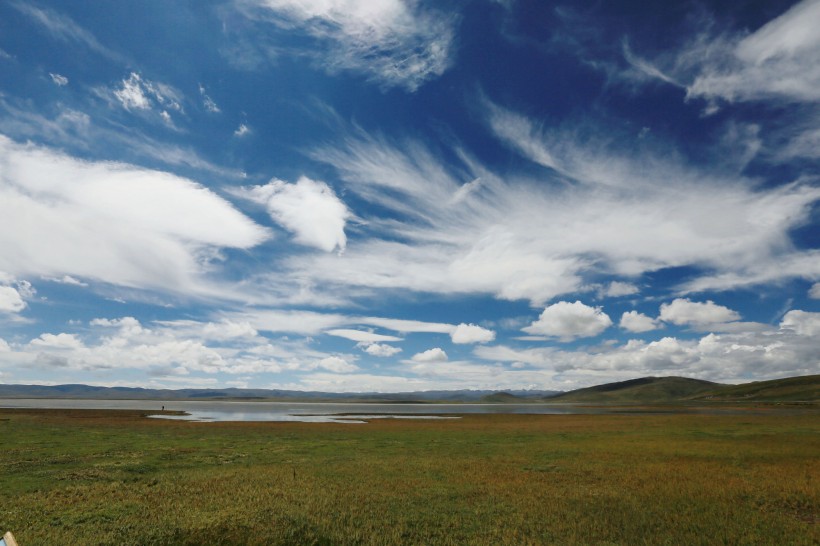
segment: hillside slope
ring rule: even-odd
[[[712,400],[717,401],[775,401],[794,402],[801,401],[808,402],[820,400],[820,375],[811,375],[766,381],[754,382],[737,385],[727,385],[713,391],[708,391],[694,396],[693,400],[704,401]]]
[[[601,385],[567,392],[563,394],[548,398],[546,402],[563,403],[597,403],[630,404],[665,403],[680,401],[707,392],[715,391],[723,386],[718,383],[682,377],[647,377],[637,379]]]

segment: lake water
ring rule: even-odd
[[[205,401],[38,399],[0,399],[0,408],[101,409],[118,409],[156,411],[160,410],[181,411],[187,415],[157,415],[152,417],[196,421],[283,421],[365,423],[365,419],[435,419],[452,418],[458,414],[554,414],[671,413],[707,413],[711,414],[758,413],[754,410],[731,408],[678,407],[674,408],[628,408],[622,407],[527,404],[394,404],[372,403],[316,403]]]
[[[364,423],[363,419],[389,418],[408,419],[431,418],[452,418],[453,414],[497,413],[504,414],[559,414],[601,412],[570,406],[549,406],[534,404],[390,404],[368,403],[306,403],[272,402],[193,401],[39,399],[0,399],[0,407],[9,408],[94,409],[120,409],[158,411],[164,406],[165,410],[185,412],[189,415],[177,416],[166,415],[153,417],[199,421],[287,421]]]

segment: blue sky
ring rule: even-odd
[[[240,387],[335,391],[407,391],[437,389],[569,389],[648,375],[681,375],[727,383],[820,373],[820,33],[820,2],[604,2],[333,0],[237,0],[68,3],[0,0],[0,382],[168,387]]]

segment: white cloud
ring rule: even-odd
[[[688,299],[679,298],[668,304],[661,304],[659,319],[666,322],[678,325],[687,325],[702,328],[708,328],[714,325],[740,320],[740,315],[735,311],[710,301],[704,302],[693,302]]]
[[[10,352],[11,348],[9,344],[4,339],[0,338],[0,353],[6,352]]]
[[[345,249],[347,240],[344,230],[346,221],[350,218],[351,214],[347,207],[326,183],[312,180],[306,177],[300,177],[294,185],[275,179],[263,186],[256,186],[237,193],[264,205],[273,219],[294,234],[297,242],[330,252],[337,248],[341,251]]]
[[[251,248],[267,238],[268,233],[211,191],[192,181],[169,174],[118,163],[82,161],[47,148],[18,144],[0,135],[0,160],[6,166],[0,174],[0,268],[18,276],[31,274],[57,278],[67,276],[94,279],[121,286],[169,290],[193,294],[217,293],[217,289],[202,280],[211,258],[220,247]]]
[[[815,0],[804,0],[751,34],[741,32],[714,36],[702,33],[693,40],[690,45],[676,55],[660,59],[653,63],[646,61],[638,62],[637,57],[626,57],[632,66],[650,76],[686,86],[688,97],[717,98],[732,102],[777,99],[796,102],[820,102],[820,65],[817,61],[817,53],[820,42],[816,30],[820,24],[820,4]]]
[[[249,134],[251,131],[250,127],[244,123],[241,123],[238,127],[234,132],[233,135],[240,138],[245,136]]]
[[[781,328],[791,330],[797,334],[803,336],[820,336],[820,313],[815,313],[798,310],[791,310],[783,318],[780,325]]]
[[[52,10],[39,8],[28,2],[12,1],[10,5],[40,25],[55,38],[67,42],[78,42],[106,57],[117,62],[128,62],[122,56],[105,47],[89,32],[73,21],[70,17]]]
[[[562,301],[545,308],[537,321],[522,330],[530,334],[541,335],[558,338],[562,341],[570,341],[577,338],[596,336],[608,328],[612,323],[611,319],[598,307],[594,308],[586,305],[579,301],[573,303]]]
[[[0,269],[0,313],[18,313],[27,307],[26,299],[33,297],[36,291],[28,281],[17,280],[11,275],[5,272]]]
[[[66,86],[69,82],[68,78],[59,74],[55,73],[49,73],[51,80],[58,86]]]
[[[199,88],[200,95],[202,96],[203,106],[209,113],[219,113],[222,111],[215,102],[206,92],[205,88],[200,83]]]
[[[444,73],[450,65],[454,28],[454,19],[437,11],[422,9],[418,3],[399,0],[253,0],[261,9],[250,14],[267,19],[272,11],[276,22],[281,26],[300,29],[316,38],[324,47],[322,62],[328,71],[349,70],[367,74],[375,81],[387,86],[400,86],[413,91],[427,81]]]
[[[318,365],[322,368],[335,373],[347,373],[357,371],[358,367],[349,363],[345,359],[335,356],[330,356],[319,361]]]
[[[144,78],[136,72],[132,72],[127,79],[122,79],[120,88],[113,90],[113,94],[122,107],[128,110],[150,110],[156,107],[162,108],[159,114],[165,123],[170,123],[170,115],[166,110],[182,111],[181,100],[181,94],[174,88],[166,84],[151,81]]]
[[[373,333],[374,332],[348,329],[334,329],[324,332],[327,334],[343,338],[362,343],[391,342],[400,341],[403,339],[398,337]]]
[[[203,328],[203,336],[208,339],[212,339],[223,340],[241,338],[252,338],[257,336],[258,332],[247,322],[243,322],[237,323],[229,321],[222,321],[218,323],[209,322]]]
[[[23,299],[18,291],[14,287],[10,286],[0,285],[0,312],[9,312],[16,313],[21,311],[26,308],[27,304]]]
[[[45,280],[56,283],[83,287],[87,287],[88,283],[83,282],[69,275],[65,275],[60,278],[50,277],[44,277]]]
[[[820,188],[803,182],[764,190],[753,180],[691,165],[668,150],[621,148],[616,139],[603,140],[594,128],[591,135],[538,128],[538,123],[491,105],[490,124],[497,133],[510,115],[529,127],[516,136],[514,148],[526,156],[536,144],[549,151],[553,170],[537,180],[510,175],[501,180],[458,147],[451,151],[463,161],[459,167],[450,167],[417,141],[389,143],[385,139],[358,134],[334,148],[315,149],[311,156],[336,168],[348,191],[388,212],[363,216],[362,238],[342,256],[300,255],[286,259],[287,272],[320,286],[365,287],[370,290],[395,288],[446,294],[487,293],[506,300],[528,299],[534,306],[590,286],[583,278],[587,271],[633,278],[658,269],[689,266],[704,272],[680,287],[681,291],[720,289],[820,274],[820,260],[809,250],[796,250],[790,243],[789,231],[809,218],[812,204],[820,198]],[[604,289],[614,295],[631,293],[636,287],[617,280]],[[464,194],[461,188],[477,179],[481,181]]]
[[[760,380],[820,373],[820,347],[816,329],[820,327],[815,313],[798,312],[783,323],[779,329],[741,331],[723,334],[711,333],[699,339],[687,340],[671,337],[649,342],[631,340],[624,344],[606,347],[596,352],[547,349],[534,349],[520,350],[504,346],[478,347],[473,352],[480,359],[498,362],[524,363],[535,368],[542,376],[541,385],[570,389],[645,376],[681,375],[714,381],[732,383],[746,382],[750,376]]]
[[[492,342],[495,338],[495,332],[473,324],[460,323],[451,334],[452,342],[457,344],[480,343]]]
[[[657,320],[633,310],[634,311],[624,312],[621,318],[619,325],[622,328],[628,331],[636,333],[640,333],[655,330],[660,327]]]
[[[151,102],[146,93],[142,85],[140,76],[136,73],[131,73],[128,79],[122,80],[122,87],[114,91],[114,96],[119,100],[123,107],[127,110],[135,109],[144,110],[151,108]]]
[[[400,348],[385,344],[373,343],[366,343],[362,344],[360,343],[366,353],[372,356],[383,357],[390,357],[402,351]]]
[[[813,284],[810,289],[808,294],[810,298],[815,299],[820,299],[820,282]]]
[[[603,293],[604,296],[611,297],[619,297],[637,294],[639,291],[638,287],[633,284],[619,281],[612,281],[606,288]]]
[[[219,373],[242,377],[274,373],[304,374],[323,369],[346,374],[359,369],[352,363],[357,358],[351,355],[329,354],[311,349],[306,341],[294,341],[283,338],[274,341],[260,336],[246,324],[208,323],[185,320],[162,322],[144,325],[131,316],[115,319],[100,318],[91,320],[81,337],[75,333],[43,334],[25,345],[11,348],[2,360],[7,367],[16,363],[21,370],[31,367],[50,368],[59,367],[76,373],[93,372],[96,378],[119,377],[128,370],[141,372],[157,378],[184,377],[183,383],[194,385],[206,375]]]
[[[83,348],[83,343],[74,334],[61,333],[56,335],[48,333],[45,333],[37,338],[32,340],[30,344],[38,347],[58,350],[63,349],[78,349]]]
[[[446,352],[440,348],[436,347],[413,355],[411,359],[414,362],[424,363],[441,362],[446,362],[448,359]]]

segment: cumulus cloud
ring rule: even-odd
[[[565,351],[552,348],[526,349],[522,350],[504,346],[479,346],[473,352],[479,359],[497,362],[521,363],[544,375],[543,383],[556,386],[564,382],[570,389],[643,376],[681,375],[721,382],[737,383],[746,381],[752,376],[760,380],[800,375],[816,374],[820,371],[819,314],[792,310],[777,328],[761,331],[754,330],[720,334],[711,333],[699,339],[682,339],[671,336],[648,342],[636,340],[603,348],[593,353],[584,351]]]
[[[61,349],[79,349],[83,347],[83,343],[73,334],[62,333],[56,334],[45,333],[33,340],[29,343],[33,346],[44,348],[60,350]]]
[[[0,313],[18,313],[27,307],[26,299],[33,297],[36,291],[28,281],[18,280],[11,275],[1,270],[0,271]]]
[[[608,315],[603,312],[600,307],[590,307],[579,301],[573,303],[562,301],[545,308],[538,320],[521,330],[534,335],[541,335],[558,338],[562,341],[571,341],[577,338],[596,336],[611,326],[612,322]]]
[[[472,324],[461,323],[452,331],[451,336],[452,341],[457,344],[480,343],[492,342],[495,338],[495,332],[491,330]]]
[[[611,281],[606,287],[603,292],[603,295],[607,297],[619,297],[637,294],[639,291],[638,287],[633,284],[619,281]]]
[[[246,124],[245,123],[241,123],[234,132],[233,135],[240,138],[245,136],[249,134],[251,131],[250,127]]]
[[[780,325],[782,329],[787,329],[793,331],[797,334],[803,336],[820,336],[820,313],[815,313],[798,310],[791,310],[783,318]]]
[[[736,321],[740,319],[740,315],[735,311],[710,301],[704,302],[693,302],[688,299],[679,298],[670,303],[661,305],[659,319],[666,322],[678,325],[684,325],[696,327],[707,327],[718,324]]]
[[[813,299],[820,299],[820,282],[813,284],[809,291],[809,297]]]
[[[322,368],[335,373],[347,373],[357,371],[358,367],[349,363],[345,359],[335,356],[330,356],[319,361],[318,365]]]
[[[16,374],[31,367],[50,368],[59,367],[76,373],[93,372],[97,381],[107,378],[114,381],[128,371],[140,371],[164,382],[176,377],[185,385],[195,385],[210,375],[219,373],[248,378],[257,374],[288,373],[299,375],[325,370],[337,373],[349,373],[357,370],[355,355],[332,354],[312,349],[307,341],[282,338],[273,340],[259,335],[246,324],[221,322],[171,321],[143,324],[133,317],[93,319],[80,332],[43,333],[26,344],[10,347],[2,359],[7,370],[18,367]]]
[[[402,351],[400,348],[385,344],[373,343],[365,343],[367,342],[359,344],[368,355],[380,357],[390,357]]]
[[[295,183],[291,184],[275,179],[263,186],[258,186],[244,190],[239,194],[266,206],[269,213],[276,222],[295,234],[296,242],[330,252],[337,248],[341,251],[345,249],[347,240],[344,230],[346,221],[350,218],[351,214],[347,207],[326,183],[302,177]]]
[[[9,312],[16,313],[21,311],[26,308],[27,305],[20,294],[15,287],[0,285],[0,312]]]
[[[320,54],[323,66],[329,71],[348,70],[366,74],[373,80],[385,86],[401,86],[412,92],[427,81],[443,74],[450,65],[454,35],[454,19],[437,11],[422,8],[418,3],[397,0],[252,0],[259,9],[248,12],[254,17],[270,20],[281,27],[304,32],[312,36],[322,48]]]
[[[436,347],[413,355],[411,359],[414,362],[425,363],[442,362],[446,362],[448,359],[446,352],[440,348]]]
[[[236,210],[231,204],[195,182],[168,173],[144,169],[120,163],[82,161],[47,148],[19,144],[0,135],[0,160],[6,166],[0,174],[0,269],[18,276],[31,274],[56,278],[67,276],[94,279],[121,286],[168,290],[193,294],[216,293],[203,279],[214,251],[222,247],[251,248],[267,238],[268,232]]]
[[[646,315],[633,310],[633,311],[624,312],[621,318],[619,325],[622,328],[628,331],[636,333],[640,333],[655,330],[660,327],[657,320]]]

